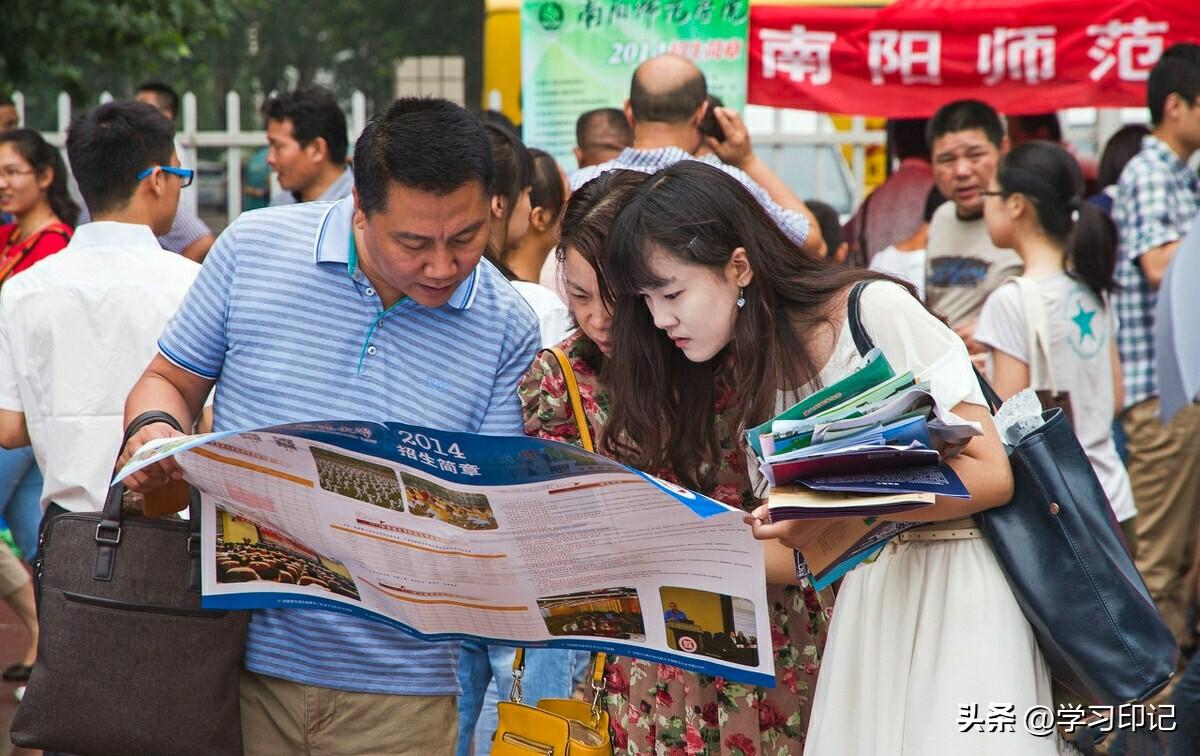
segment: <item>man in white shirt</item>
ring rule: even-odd
[[[31,444],[45,479],[41,502],[46,518],[64,511],[96,511],[102,508],[122,439],[124,400],[156,352],[156,340],[191,285],[201,266],[181,256],[165,253],[155,237],[171,229],[182,188],[190,184],[193,172],[180,168],[173,141],[173,126],[153,107],[145,103],[124,101],[102,105],[73,124],[67,136],[68,157],[82,195],[95,220],[78,228],[67,248],[38,266],[8,280],[0,291],[0,445],[9,448]]]
[[[202,262],[215,240],[213,233],[199,216],[198,198],[194,192],[181,196],[174,221],[167,234],[160,235],[159,242],[164,249],[181,254],[197,262]],[[140,85],[134,99],[155,106],[173,125],[179,109],[179,95],[173,88],[159,81],[148,81]],[[182,161],[183,154],[177,141],[176,149]]]

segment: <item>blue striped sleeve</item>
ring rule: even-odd
[[[744,171],[734,166],[722,162],[714,156],[710,155],[699,160],[719,168],[739,181],[754,197],[767,212],[783,232],[798,245],[803,246],[809,234],[809,221],[803,213],[783,207],[773,199],[767,191]]]
[[[498,435],[524,435],[524,426],[522,412],[517,390],[521,380],[541,346],[540,332],[536,318],[527,309],[510,314],[510,327],[505,330],[503,351],[487,409],[479,428],[479,433]]]
[[[238,223],[236,221],[220,235],[206,259],[194,283],[177,312],[168,323],[157,344],[163,356],[180,367],[204,378],[215,379],[220,374],[227,347],[227,328],[229,304],[235,280]]]

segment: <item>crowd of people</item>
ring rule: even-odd
[[[311,452],[317,469],[319,486],[324,490],[334,492],[346,497],[395,511],[404,511],[404,501],[402,489],[394,471],[384,467],[313,448]]]
[[[179,99],[159,83],[82,115],[68,130],[65,161],[33,130],[12,128],[0,139],[0,305],[0,493],[21,554],[33,557],[39,524],[64,512],[100,510],[113,465],[151,440],[179,434],[168,423],[150,423],[119,449],[124,422],[159,410],[194,428],[211,393],[214,431],[343,416],[485,434],[528,434],[579,445],[582,437],[559,363],[543,347],[565,350],[597,452],[742,509],[764,549],[776,686],[755,688],[635,658],[609,658],[604,697],[618,754],[990,754],[1030,756],[1076,752],[1060,733],[962,731],[956,718],[962,704],[1004,702],[1019,712],[1056,703],[1047,664],[994,556],[970,515],[1009,502],[1014,479],[973,368],[982,369],[1004,399],[1030,387],[1067,412],[1153,598],[1188,660],[1195,651],[1200,553],[1200,406],[1160,416],[1155,356],[1155,298],[1174,257],[1200,254],[1200,179],[1188,163],[1200,148],[1200,46],[1182,43],[1165,51],[1146,82],[1150,125],[1118,131],[1095,166],[1069,151],[1053,117],[1005,118],[981,100],[952,101],[927,119],[889,124],[895,169],[842,226],[821,202],[802,200],[755,152],[742,117],[709,96],[703,74],[686,58],[664,54],[637,68],[626,104],[580,115],[573,169],[528,146],[500,113],[473,114],[443,99],[401,98],[372,118],[350,152],[345,116],[330,93],[311,87],[273,97],[264,108],[268,164],[284,190],[213,237],[183,198],[195,172],[181,165],[171,122]],[[507,698],[513,650],[484,642],[428,643],[371,620],[317,610],[255,610],[248,634],[240,696],[245,753],[312,753],[316,735],[342,753],[486,754],[496,725],[495,701]],[[848,291],[862,280],[861,323],[893,367],[927,380],[937,404],[984,431],[945,458],[971,494],[903,515],[921,522],[831,589],[813,589],[802,557],[815,531],[808,521],[768,522],[769,483],[747,461],[744,432],[862,364],[847,322]],[[524,698],[569,697],[587,656],[570,650],[532,649],[525,658]],[[1177,727],[1158,745],[1182,755],[1200,747],[1200,662],[1190,662],[1170,691]],[[4,679],[24,680],[36,658],[36,618],[28,574],[0,547],[0,591],[34,638]],[[227,579],[295,579],[288,560],[272,565],[262,544],[225,544]],[[132,491],[151,491],[181,474],[169,458],[126,479]],[[341,490],[363,477],[318,461],[323,487]],[[394,726],[364,729],[349,712],[365,705]],[[316,690],[333,702],[318,718],[296,703]],[[354,497],[396,508],[388,487]],[[756,644],[733,633],[726,646],[757,655]],[[84,208],[67,191],[68,163]]]
[[[276,544],[261,540],[256,543],[232,543],[218,539],[216,547],[216,573],[218,582],[234,583],[260,580],[304,586],[312,585],[355,600],[360,600],[357,588],[349,577],[328,568],[315,557],[297,552]]]
[[[410,512],[417,516],[433,518],[466,530],[487,530],[497,528],[497,522],[486,497],[481,494],[453,491],[427,481],[404,475],[406,493]]]
[[[645,630],[642,616],[635,612],[610,612],[591,611],[574,614],[550,615],[545,617],[547,629],[552,635],[580,635],[639,640],[645,639]]]

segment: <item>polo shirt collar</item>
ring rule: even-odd
[[[161,248],[150,227],[143,224],[135,224],[113,221],[92,221],[76,227],[71,240],[71,246],[113,246]]]
[[[645,150],[629,147],[624,149],[615,162],[651,164],[666,167],[686,159],[694,157],[685,150],[676,146],[663,147]]]
[[[352,258],[350,246],[354,202],[351,196],[330,205],[322,219],[314,245],[314,262],[319,263],[336,263],[346,266],[348,276],[353,277],[356,271],[351,269]],[[455,310],[467,310],[476,299],[476,280],[479,274],[478,265],[469,276],[458,286],[446,304]]]

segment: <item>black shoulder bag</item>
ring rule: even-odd
[[[973,515],[993,549],[1017,601],[1030,624],[1054,677],[1078,694],[1101,706],[1143,701],[1165,687],[1175,672],[1178,653],[1176,641],[1163,621],[1125,547],[1105,493],[1092,466],[1060,408],[1043,412],[1044,424],[1007,449],[1016,487],[1011,502]],[[850,325],[857,349],[864,354],[874,345],[860,322],[859,301],[867,282],[859,282],[851,291],[849,310]],[[993,413],[1000,407],[1000,398],[978,371],[976,376]]]
[[[40,634],[37,659],[11,726],[12,741],[19,746],[89,756],[171,754],[175,756],[238,756],[242,751],[239,693],[239,672],[248,620],[246,612],[208,611],[201,608],[200,522],[199,493],[191,489],[190,522],[123,514],[124,487],[119,481],[110,488],[103,512],[61,514],[46,523],[37,559]],[[179,425],[163,413],[147,413],[128,427],[126,441],[145,424],[164,421]]]

